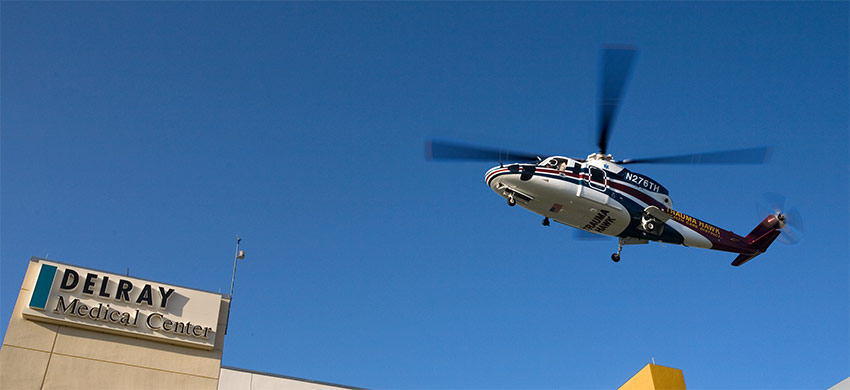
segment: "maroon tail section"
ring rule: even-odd
[[[751,254],[741,254],[730,264],[734,266],[739,266],[766,251],[767,249],[781,233],[779,220],[774,215],[770,215],[763,220],[756,228],[745,237],[747,244],[756,252]]]

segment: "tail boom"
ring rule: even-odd
[[[678,223],[681,228],[676,230],[680,232],[684,238],[684,246],[697,246],[709,249],[736,253],[740,255],[732,262],[732,266],[739,266],[764,252],[780,234],[783,226],[783,221],[775,215],[769,215],[745,237],[717,227],[695,218],[668,209],[667,212],[672,216],[672,220]]]

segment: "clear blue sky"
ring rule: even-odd
[[[683,369],[688,388],[827,388],[850,375],[848,180],[848,2],[541,2],[527,3],[79,2],[1,2],[2,16],[2,186],[0,324],[4,333],[28,259],[36,256],[206,290],[228,292],[236,233],[249,256],[240,264],[223,365],[372,388],[610,388],[618,386],[654,357],[657,363]],[[483,183],[484,172],[494,164],[426,162],[422,143],[433,136],[533,152],[583,157],[594,151],[598,50],[604,43],[632,43],[641,50],[608,146],[617,159],[771,145],[775,157],[763,166],[634,166],[668,188],[678,210],[745,235],[762,219],[753,205],[766,192],[782,192],[805,216],[805,238],[795,246],[776,244],[765,254],[739,268],[729,266],[734,254],[658,244],[627,247],[619,264],[609,261],[617,242],[577,241],[567,226],[542,227],[536,214],[510,207]]]

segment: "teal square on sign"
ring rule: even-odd
[[[31,308],[44,309],[46,305],[52,286],[56,272],[57,267],[52,265],[42,264],[36,284],[32,294],[31,300],[29,305]]]

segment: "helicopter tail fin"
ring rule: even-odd
[[[774,215],[769,215],[744,238],[754,253],[745,254],[741,254],[730,264],[734,266],[739,266],[766,251],[767,249],[780,234],[779,223]]]

